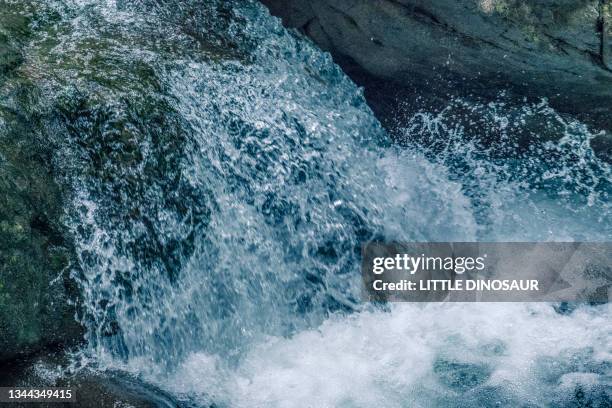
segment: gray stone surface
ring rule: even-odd
[[[386,92],[400,86],[429,88],[435,93],[456,92],[488,97],[506,87],[524,96],[549,98],[551,105],[560,111],[570,113],[599,128],[612,129],[612,72],[609,67],[611,6],[598,0],[264,0],[272,13],[282,17],[286,25],[299,28],[324,49],[330,51],[342,65],[356,64],[368,76],[394,85],[386,85]],[[373,86],[385,86],[377,81]]]

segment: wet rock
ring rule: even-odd
[[[76,406],[88,408],[128,408],[157,408],[196,407],[189,401],[180,401],[155,385],[124,372],[108,370],[104,371],[97,371],[86,368],[79,369],[74,371],[69,370],[70,360],[64,353],[47,353],[43,355],[15,361],[5,367],[0,382],[0,387],[16,387],[39,388],[52,387],[71,388],[77,402],[55,403],[45,404],[40,402],[35,405],[42,407],[72,407]]]
[[[63,196],[61,186],[56,182],[51,164],[51,148],[41,137],[39,124],[36,115],[29,116],[34,105],[25,106],[36,99],[33,85],[19,73],[24,63],[21,47],[28,41],[30,20],[26,17],[29,2],[8,6],[0,1],[0,361],[30,353],[54,344],[76,342],[81,336],[81,330],[75,319],[76,287],[69,275],[74,258],[72,247],[60,220],[63,212]]]
[[[286,25],[299,28],[324,49],[329,51],[350,75],[365,88],[369,103],[384,123],[396,113],[397,99],[423,107],[424,103],[435,104],[447,94],[492,98],[499,89],[508,88],[522,97],[548,97],[552,106],[562,112],[573,114],[597,128],[612,129],[612,73],[608,61],[612,46],[608,40],[612,17],[601,0],[548,0],[544,1],[492,0],[437,0],[433,1],[403,0],[370,1],[366,0],[263,0],[273,13],[282,17]],[[426,101],[415,101],[415,95],[421,95]]]
[[[100,266],[88,251],[77,251],[74,246],[91,238],[92,226],[70,222],[89,210],[83,205],[77,205],[76,192],[95,198],[98,205],[97,216],[115,225],[118,236],[124,231],[139,231],[138,239],[122,241],[122,249],[148,269],[159,268],[172,280],[183,262],[194,250],[195,230],[177,232],[170,222],[165,230],[150,221],[162,216],[155,198],[163,193],[165,206],[198,225],[204,224],[209,216],[209,199],[195,189],[181,173],[181,165],[189,138],[189,130],[175,108],[177,102],[168,95],[168,84],[161,83],[159,74],[187,54],[207,61],[247,58],[230,40],[221,41],[229,27],[229,5],[208,4],[194,15],[180,9],[168,15],[164,27],[153,21],[144,22],[140,30],[119,26],[103,17],[107,4],[93,4],[89,7],[69,2],[0,1],[0,360],[14,359],[52,345],[69,345],[82,338],[82,330],[75,320],[79,300],[77,284],[73,276],[82,277],[81,267],[95,268]],[[134,295],[130,270],[121,270],[113,277],[127,299]],[[113,341],[119,330],[110,318],[106,326],[89,328],[100,334],[101,341]],[[159,13],[157,1],[145,2],[137,6],[130,2],[118,2],[116,12],[140,6]],[[79,13],[89,13],[85,29],[80,24]],[[213,14],[216,26],[205,18]],[[125,52],[127,44],[137,52]],[[101,302],[100,309],[113,307]]]
[[[593,138],[590,143],[592,148],[597,154],[599,158],[605,161],[612,166],[612,133],[609,132],[607,133],[602,132],[602,133]]]
[[[440,382],[446,386],[456,391],[464,392],[485,383],[489,378],[491,374],[491,370],[486,365],[450,360],[442,358],[438,358],[434,363],[433,370]]]

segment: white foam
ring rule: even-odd
[[[448,388],[434,371],[434,363],[440,360],[487,366],[491,374],[479,387],[502,390],[523,400],[542,404],[558,393],[556,387],[565,388],[574,383],[600,383],[605,380],[601,374],[577,372],[581,369],[568,367],[559,381],[550,383],[545,377],[552,374],[541,365],[550,358],[562,367],[571,356],[593,350],[582,364],[604,364],[612,358],[609,341],[612,330],[610,322],[610,306],[580,309],[569,315],[559,315],[550,305],[542,304],[405,304],[393,306],[391,312],[365,312],[345,318],[332,318],[315,330],[304,331],[291,338],[270,338],[254,347],[235,368],[224,365],[222,357],[196,353],[188,357],[168,384],[174,392],[208,398],[240,407],[372,407],[432,406],[436,398],[461,398],[461,393]]]

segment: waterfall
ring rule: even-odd
[[[604,240],[610,236],[610,168],[593,154],[587,142],[594,136],[584,125],[558,115],[543,102],[514,111],[502,103],[483,106],[461,101],[439,114],[423,112],[403,123],[402,140],[392,140],[367,107],[362,93],[326,55],[298,33],[288,31],[256,1],[199,0],[55,0],[46,5],[50,34],[42,32],[29,53],[33,74],[43,77],[48,98],[61,112],[49,125],[62,146],[55,159],[74,195],[65,220],[76,240],[79,268],[73,272],[81,287],[87,344],[79,354],[102,368],[113,367],[135,373],[198,405],[213,403],[231,406],[297,406],[312,395],[315,406],[421,406],[426,402],[491,405],[494,393],[504,405],[516,403],[531,392],[534,405],[581,385],[585,391],[600,392],[605,381],[606,357],[593,351],[605,349],[607,306],[584,308],[571,315],[560,315],[549,305],[484,305],[372,306],[360,302],[359,246],[365,241]],[[559,137],[524,148],[512,142],[534,120],[544,121]],[[484,120],[485,127],[461,127],[457,106]],[[500,145],[513,148],[511,155],[480,142],[485,131],[500,137]],[[470,377],[476,391],[455,396],[462,388],[455,375]],[[569,359],[581,363],[552,363]]]

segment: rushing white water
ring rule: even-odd
[[[43,37],[30,59],[39,63],[65,111],[58,126],[70,137],[59,158],[76,193],[67,221],[77,239],[84,308],[82,319],[88,330],[86,355],[100,367],[120,367],[172,391],[179,400],[199,405],[256,406],[474,406],[570,404],[582,398],[601,403],[610,373],[610,307],[584,307],[564,316],[548,305],[403,305],[377,308],[360,303],[359,248],[367,240],[443,241],[506,240],[604,240],[610,238],[609,166],[596,159],[587,143],[592,136],[584,126],[566,121],[544,106],[527,106],[517,120],[497,105],[469,108],[503,135],[498,144],[510,144],[527,118],[556,123],[557,140],[546,141],[529,154],[510,156],[479,144],[452,112],[416,115],[402,130],[407,143],[394,144],[366,106],[362,93],[326,55],[296,33],[289,33],[255,1],[70,1],[53,3],[61,19],[54,32],[59,42],[50,48]]]
[[[225,403],[229,406],[336,407],[420,407],[443,406],[457,407],[530,406],[563,406],[592,401],[593,406],[604,406],[603,396],[610,371],[610,347],[609,305],[594,309],[582,308],[569,317],[558,314],[549,305],[502,304],[395,305],[389,313],[362,313],[348,317],[329,320],[315,330],[304,331],[289,339],[273,338],[255,346],[237,367],[229,367],[217,356],[197,352],[185,360],[177,373],[170,377],[168,386],[185,398],[195,395],[201,400]],[[582,386],[586,397],[577,401],[574,393],[577,386]]]

